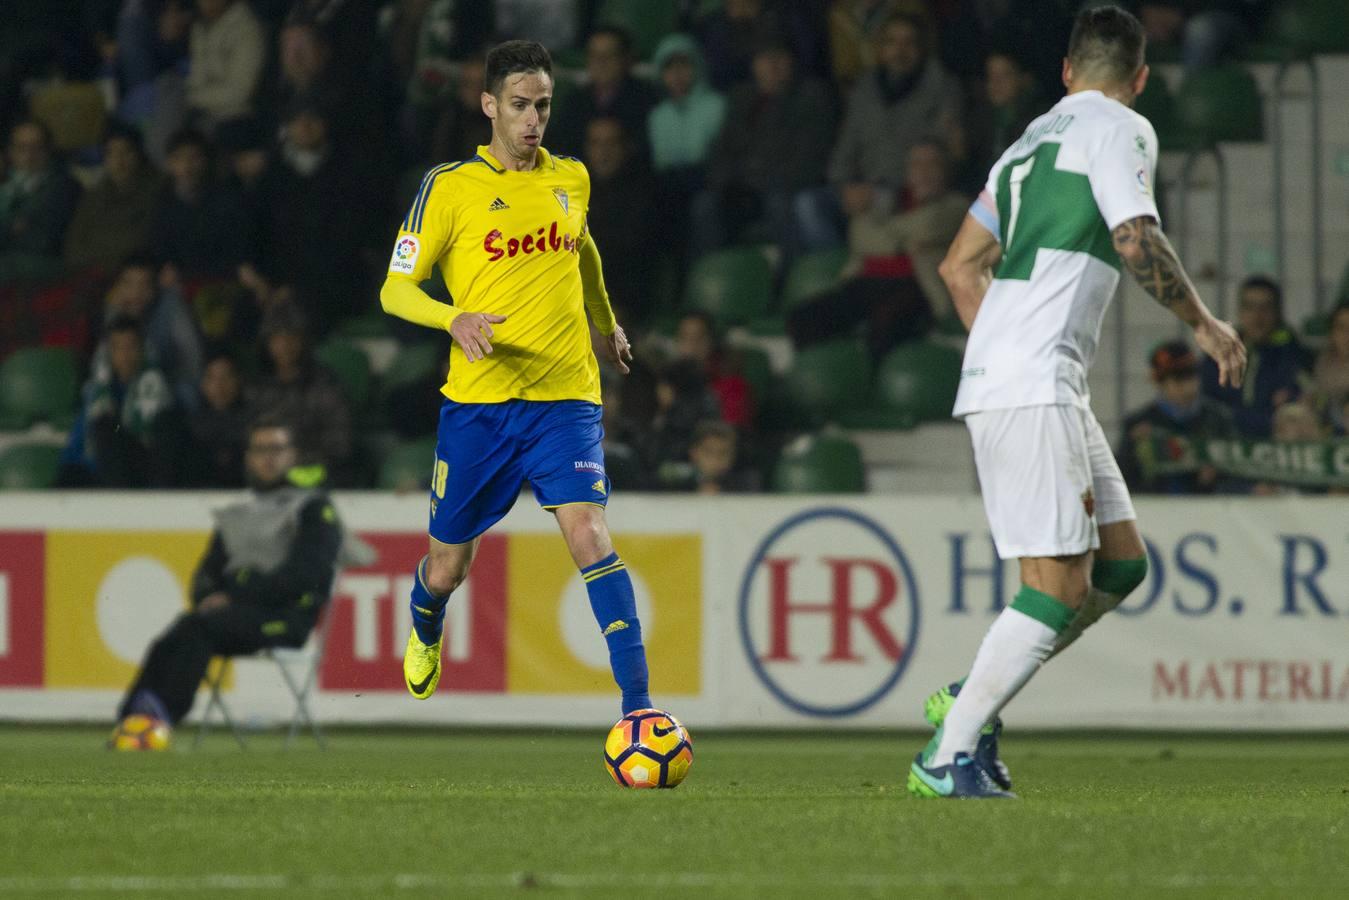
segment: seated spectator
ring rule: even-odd
[[[148,257],[132,257],[120,266],[105,298],[104,313],[106,321],[128,317],[140,323],[144,339],[147,361],[168,379],[178,404],[186,409],[195,408],[197,384],[202,372],[203,350],[200,336],[193,318],[176,287],[161,287],[157,280],[157,268]],[[105,342],[95,352],[93,369],[98,373],[108,365],[108,351]]]
[[[191,27],[186,95],[189,112],[194,122],[207,130],[213,130],[221,123],[251,115],[254,111],[255,94],[263,73],[266,53],[266,40],[264,30],[246,0],[196,0],[198,17]]]
[[[1329,324],[1327,343],[1316,360],[1314,371],[1314,385],[1317,402],[1324,408],[1329,419],[1343,432],[1346,424],[1342,419],[1341,413],[1349,399],[1349,305],[1341,305],[1332,311]]]
[[[1283,320],[1282,292],[1280,286],[1269,277],[1249,276],[1240,287],[1238,306],[1238,330],[1246,345],[1248,356],[1245,382],[1239,387],[1219,387],[1218,368],[1212,359],[1205,359],[1202,368],[1204,393],[1232,409],[1238,430],[1244,438],[1266,438],[1270,436],[1273,414],[1278,407],[1301,396],[1310,376],[1312,356]]]
[[[577,48],[584,34],[582,30],[583,0],[494,0],[491,4],[495,17],[497,34],[502,39],[534,40],[543,44],[553,54]]]
[[[253,493],[250,498],[218,511],[210,544],[191,582],[191,611],[183,614],[150,646],[138,675],[118,708],[119,719],[134,714],[149,715],[174,727],[187,715],[213,655],[247,655],[268,647],[300,647],[304,644],[330,594],[343,542],[343,529],[325,492],[293,487],[286,476],[298,461],[294,428],[269,420],[255,424],[248,435],[247,478]]]
[[[1281,405],[1274,412],[1271,435],[1276,443],[1296,443],[1317,442],[1325,439],[1326,431],[1317,413],[1309,404],[1299,401],[1293,401]],[[1266,482],[1259,482],[1251,486],[1251,494],[1258,496],[1272,496],[1328,493],[1325,488]]]
[[[890,216],[862,214],[853,219],[849,229],[850,258],[843,271],[841,284],[796,307],[788,313],[788,331],[798,348],[835,337],[864,322],[869,349],[877,360],[901,341],[923,336],[935,321],[953,318],[952,302],[937,269],[968,208],[968,199],[950,188],[950,162],[941,143],[929,139],[914,146],[908,155],[900,212]]]
[[[753,474],[736,468],[738,441],[738,432],[734,427],[722,421],[707,420],[697,424],[689,448],[686,462],[664,464],[658,474],[661,487],[666,490],[692,492],[705,495],[752,492],[758,488]]]
[[[306,441],[327,468],[334,484],[347,484],[351,476],[353,437],[350,411],[339,380],[330,370],[313,358],[306,318],[295,305],[283,305],[270,310],[263,321],[261,330],[265,349],[264,368],[266,374],[251,392],[251,409],[255,418],[266,418],[288,424],[305,436]]]
[[[1150,356],[1151,378],[1158,391],[1151,404],[1126,416],[1117,457],[1126,482],[1131,490],[1139,493],[1176,494],[1213,493],[1219,486],[1219,474],[1213,466],[1205,464],[1196,471],[1167,471],[1167,464],[1175,459],[1168,452],[1179,455],[1185,450],[1180,441],[1229,438],[1237,434],[1229,409],[1200,393],[1199,363],[1195,354],[1184,341],[1171,341],[1158,346]]]
[[[247,212],[240,196],[226,185],[216,183],[211,177],[211,146],[200,132],[183,129],[169,141],[167,161],[170,189],[164,193],[156,217],[151,244],[163,260],[169,263],[186,279],[232,277],[240,264],[252,259],[254,234],[250,231]]]
[[[63,480],[71,484],[91,484],[103,487],[168,487],[174,485],[180,453],[180,433],[177,429],[172,390],[163,374],[147,362],[141,323],[126,316],[113,319],[105,328],[108,364],[105,372],[97,372],[83,388],[81,413],[72,429],[65,459],[70,469]]]
[[[148,247],[163,185],[159,175],[146,159],[139,135],[133,129],[113,127],[103,141],[104,173],[96,184],[81,196],[65,238],[64,259],[70,268],[97,267],[110,270],[132,255],[144,253]]]
[[[829,190],[811,193],[811,206],[803,213],[805,243],[809,248],[842,244],[838,209],[850,220],[865,214],[885,214],[895,209],[906,171],[904,165],[909,150],[924,138],[942,138],[950,151],[964,147],[960,124],[964,102],[959,84],[927,50],[929,38],[924,20],[912,16],[891,15],[876,34],[876,67],[859,80],[851,92],[845,118],[828,165]]]
[[[273,200],[269,195],[270,183],[265,176],[272,170],[274,137],[266,124],[258,117],[228,123],[217,130],[216,145],[227,190],[237,193],[246,211],[251,233],[264,236]]]
[[[1228,52],[1250,37],[1258,34],[1263,20],[1274,4],[1268,0],[1221,0],[1217,2],[1194,0],[1142,0],[1139,11],[1139,17],[1144,27],[1148,45],[1179,45],[1183,64],[1189,72],[1217,65]]]
[[[834,135],[834,105],[828,89],[817,80],[796,78],[793,58],[783,38],[770,34],[763,38],[753,60],[754,83],[737,86],[729,96],[727,114],[708,166],[708,188],[696,195],[692,211],[694,249],[702,253],[721,248],[753,226],[791,251],[800,244],[793,209],[797,193],[823,182],[823,162]]]
[[[922,0],[833,0],[829,8],[827,20],[833,77],[840,86],[850,87],[875,65],[876,35],[887,19],[896,14],[924,16],[927,12]]]
[[[439,103],[434,108],[436,115],[430,130],[429,157],[436,162],[468,159],[476,155],[478,146],[487,144],[490,140],[490,123],[483,114],[481,97],[484,90],[485,59],[473,56],[460,64],[453,97]]]
[[[800,17],[792,15],[797,7],[809,5],[796,3],[775,5],[759,0],[726,0],[721,9],[714,10],[703,19],[698,29],[698,36],[703,48],[711,83],[718,90],[724,92],[751,79],[755,53],[765,34],[781,35],[790,54],[799,61],[810,61],[813,57],[814,36],[799,27]]]
[[[192,445],[187,481],[192,487],[209,488],[238,488],[244,484],[243,458],[248,431],[248,409],[244,399],[242,380],[236,361],[227,353],[218,353],[207,359],[200,382],[200,402],[197,409],[188,416],[187,423]]]
[[[274,164],[264,177],[261,195],[267,199],[263,266],[271,282],[291,284],[313,321],[329,326],[366,307],[370,299],[362,290],[368,286],[359,265],[360,240],[369,227],[368,205],[352,202],[359,192],[357,176],[345,155],[337,152],[330,137],[331,115],[314,104],[302,103],[287,114],[281,147]]]
[[[0,284],[47,278],[60,273],[64,233],[78,200],[79,186],[56,158],[50,131],[38,120],[21,120],[11,129],[7,152],[8,174],[0,184]]]
[[[722,126],[726,110],[726,99],[707,83],[702,56],[695,41],[687,35],[676,34],[665,37],[655,51],[653,62],[668,95],[652,109],[647,122],[647,131],[655,173],[667,179],[673,178],[696,187],[702,178],[702,171]]]
[[[752,424],[756,400],[749,382],[738,370],[735,354],[723,345],[714,320],[707,312],[696,311],[684,315],[678,323],[675,340],[676,357],[698,364],[702,367],[707,383],[718,401],[722,420],[733,426],[747,428]]]
[[[591,193],[588,221],[602,251],[605,282],[618,315],[624,320],[645,321],[651,311],[656,254],[650,248],[657,242],[656,189],[652,175],[635,153],[630,136],[624,132],[622,123],[617,118],[595,118],[588,125],[585,152],[591,180]]]
[[[1050,104],[1040,91],[1037,81],[1017,56],[1011,50],[994,50],[987,55],[984,67],[984,89],[982,101],[976,105],[970,123],[970,139],[971,151],[967,169],[969,185],[974,192],[982,188],[990,170],[1005,150],[1018,139],[1032,120],[1047,110]]]
[[[689,360],[677,360],[665,366],[658,374],[655,389],[655,412],[648,431],[641,436],[639,449],[650,467],[657,471],[666,463],[686,460],[698,422],[710,419],[720,419],[716,396],[710,391],[701,365]]]
[[[564,154],[583,152],[583,144],[590,122],[597,118],[617,118],[633,142],[636,154],[644,161],[649,160],[646,126],[648,115],[658,100],[656,86],[631,74],[633,63],[631,38],[623,29],[602,25],[592,32],[587,43],[586,68],[588,83],[576,96],[569,99],[565,115],[560,117],[549,132],[549,146]]]

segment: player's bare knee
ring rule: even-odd
[[[588,505],[580,505],[558,510],[558,517],[567,545],[576,564],[583,568],[601,560],[613,553],[613,548],[602,508]]]
[[[466,578],[472,561],[472,553],[433,553],[428,558],[422,574],[425,587],[433,596],[442,597],[450,594],[460,586]]]

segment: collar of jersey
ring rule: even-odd
[[[477,155],[498,174],[503,174],[510,171],[491,154],[487,145],[480,145],[477,149]],[[546,168],[557,168],[553,157],[541,145],[537,151],[539,155],[535,168],[531,172]],[[517,174],[529,174],[529,172],[521,172]]]

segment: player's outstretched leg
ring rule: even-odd
[[[586,585],[592,609],[608,647],[611,668],[614,678],[622,693],[622,711],[625,715],[631,711],[652,707],[648,684],[648,669],[642,637],[641,624],[636,614],[635,596],[630,577],[623,562],[615,551],[601,560],[580,570]]]
[[[998,743],[1003,727],[1001,717],[995,716],[990,722],[984,725],[980,732],[973,756],[976,763],[983,767],[998,785],[1005,790],[1010,790],[1012,783],[1009,770],[999,756]],[[964,683],[965,678],[936,690],[925,699],[924,714],[928,722],[940,730]]]
[[[406,686],[415,699],[427,699],[436,691],[441,673],[441,650],[445,609],[451,594],[466,576],[478,544],[477,538],[465,544],[445,544],[432,539],[433,553],[440,555],[432,571],[432,555],[424,556],[416,568],[410,602],[412,629],[408,639],[403,665]]]
[[[978,768],[973,758],[982,729],[1024,685],[1052,652],[1056,639],[1067,628],[1086,592],[1086,554],[1067,560],[1022,560],[1023,585],[1012,605],[999,615],[981,645],[969,675],[957,693],[936,736],[920,757],[921,767],[936,772],[955,764],[957,754],[967,754]],[[1033,580],[1071,599],[1068,603],[1025,583],[1029,571],[1034,573]]]

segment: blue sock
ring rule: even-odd
[[[424,584],[423,574],[428,557],[423,557],[416,568],[410,603],[413,627],[423,644],[431,645],[440,639],[442,633],[445,610],[449,595],[437,598],[431,594]]]
[[[648,670],[639,621],[636,615],[635,598],[631,579],[616,552],[604,559],[581,570],[593,612],[608,645],[611,668],[614,678],[622,693],[622,710],[625,715],[633,710],[652,707],[648,685]]]

